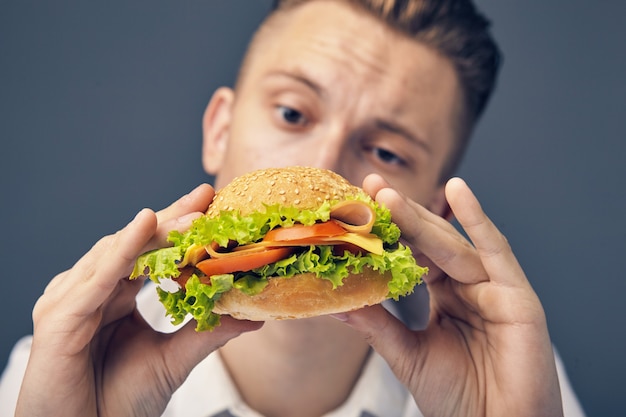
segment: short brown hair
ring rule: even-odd
[[[432,48],[450,60],[455,68],[462,87],[466,104],[465,115],[462,125],[460,142],[441,173],[441,178],[443,182],[452,175],[460,162],[472,130],[485,108],[494,89],[501,61],[501,53],[489,30],[490,22],[476,9],[471,0],[342,0],[368,12],[385,23],[390,27]],[[314,0],[275,0],[272,12],[286,10]]]

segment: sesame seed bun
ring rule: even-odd
[[[325,201],[340,201],[363,192],[362,189],[351,184],[343,177],[329,170],[307,167],[293,166],[295,167],[273,168],[255,171],[236,178],[217,193],[207,213],[211,217],[216,217],[221,211],[238,210],[243,216],[256,211],[263,211],[266,205],[279,204],[293,206],[303,209],[314,209],[318,207]]]
[[[257,295],[247,295],[237,289],[233,289],[221,295],[215,304],[214,311],[219,314],[227,314],[236,318],[260,321],[266,320],[304,318],[353,310],[369,305],[378,304],[387,298],[389,291],[387,284],[391,278],[390,272],[382,274],[366,267],[362,273],[349,276],[343,280],[343,284],[335,289],[330,281],[318,278],[313,273],[304,273],[288,278],[275,277],[269,279],[269,284]],[[326,201],[342,201],[348,197],[363,193],[362,189],[351,184],[342,177],[332,171],[306,167],[288,167],[255,171],[237,178],[217,193],[207,213],[208,217],[217,217],[221,211],[237,210],[243,215],[265,210],[265,205],[281,204],[306,209],[316,209]]]

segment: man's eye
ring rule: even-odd
[[[307,120],[301,112],[292,108],[285,106],[277,106],[277,110],[280,116],[283,120],[289,124],[294,125],[305,125],[307,122]]]
[[[404,163],[404,160],[392,152],[385,149],[379,148],[373,148],[372,151],[374,155],[380,160],[388,164],[395,164],[400,165]]]

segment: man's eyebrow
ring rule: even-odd
[[[377,118],[375,121],[375,125],[378,129],[392,133],[402,136],[412,143],[425,150],[428,154],[432,154],[432,150],[426,141],[412,132],[408,129],[401,125],[393,121]]]
[[[323,88],[318,84],[316,83],[301,70],[290,71],[282,70],[276,70],[268,73],[264,78],[287,78],[297,82],[303,84],[315,92],[319,96],[323,96],[324,92]]]

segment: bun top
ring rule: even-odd
[[[217,193],[207,212],[208,217],[216,217],[221,211],[238,210],[243,216],[258,211],[264,211],[266,205],[278,204],[297,207],[303,209],[317,209],[324,201],[340,201],[363,192],[362,189],[351,184],[344,178],[330,170],[307,167],[294,166],[281,168],[272,168],[254,171],[236,178]]]

